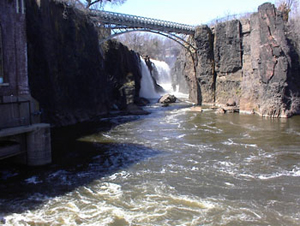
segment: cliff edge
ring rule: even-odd
[[[201,88],[202,100],[203,103],[213,103],[217,105],[225,105],[229,102],[234,102],[239,106],[240,112],[249,113],[256,113],[263,116],[274,117],[288,117],[292,115],[300,113],[300,83],[299,56],[294,49],[285,32],[285,23],[282,18],[282,14],[270,3],[266,3],[258,7],[258,12],[253,14],[247,19],[233,20],[217,24],[210,27],[206,25],[197,27],[194,39],[198,49],[197,53],[196,72],[197,81]],[[194,73],[187,62],[182,68],[182,60],[183,56],[181,55],[177,64],[175,73],[177,74],[181,66],[181,73],[187,77],[193,77],[189,74]],[[188,57],[185,57],[186,61],[190,61]]]
[[[26,15],[27,25],[28,47],[29,83],[32,95],[40,104],[42,120],[49,123],[54,126],[63,126],[89,120],[100,115],[107,114],[111,110],[126,110],[127,106],[134,102],[139,92],[139,81],[141,77],[139,70],[139,58],[136,53],[129,51],[127,47],[114,41],[110,41],[100,48],[99,43],[99,33],[96,27],[84,12],[63,3],[49,0],[33,1],[27,0],[26,5],[27,11]]]

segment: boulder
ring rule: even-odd
[[[235,100],[231,99],[229,99],[226,104],[226,106],[236,106],[237,105]]]
[[[215,113],[218,114],[225,114],[226,112],[227,111],[223,108],[218,108]]]
[[[227,113],[239,113],[239,108],[236,106],[228,106],[224,107],[224,109],[226,112]]]
[[[164,104],[166,104],[175,103],[177,99],[174,95],[168,94],[166,94],[160,98],[158,102]]]

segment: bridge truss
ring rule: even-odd
[[[112,12],[95,10],[91,10],[89,14],[95,23],[102,28],[110,31],[110,35],[100,41],[100,44],[110,39],[122,34],[132,32],[138,32],[136,31],[145,32],[149,32],[161,35],[173,40],[181,45],[185,48],[192,54],[196,52],[196,47],[193,43],[188,41],[190,40],[187,38],[195,33],[195,26],[178,23],[162,20],[132,15],[118,13]]]

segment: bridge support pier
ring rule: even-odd
[[[33,127],[33,131],[30,132],[26,134],[27,148],[27,160],[26,164],[30,166],[36,166],[43,165],[51,163],[52,158],[51,155],[51,147],[50,130],[50,126],[47,124],[34,124]]]
[[[51,163],[52,159],[51,152],[51,148],[50,125],[42,123],[37,123],[28,126],[24,126],[9,128],[4,129],[0,130],[0,159],[3,159],[15,156],[15,161],[19,163],[28,165],[29,166],[40,166],[45,165]]]

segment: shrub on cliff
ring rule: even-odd
[[[300,15],[299,0],[278,0],[276,5],[277,5],[278,10],[282,13],[283,18],[286,23],[286,32],[288,37],[292,42],[292,43],[296,49],[299,56],[300,54]]]

